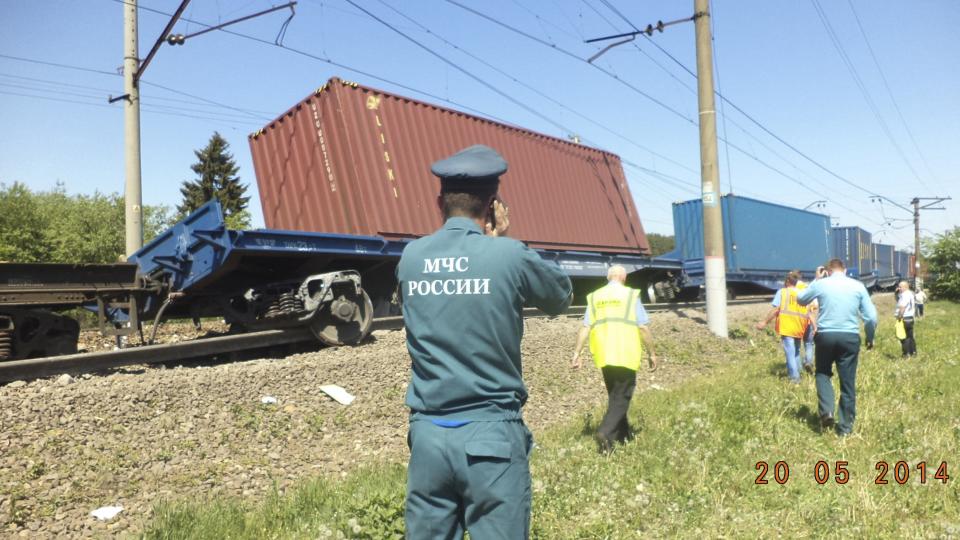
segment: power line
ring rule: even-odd
[[[728,160],[729,158],[729,147],[733,149],[770,170],[802,186],[802,182],[761,159],[755,154],[729,141],[728,137],[725,135],[718,138],[726,144]],[[634,29],[638,31],[640,30],[614,6],[606,0],[601,0],[603,3]],[[778,157],[787,161],[787,160],[775,152],[737,123],[730,119],[730,123],[736,126],[747,135],[756,140],[765,148]],[[591,7],[595,13],[614,28],[617,27],[591,5],[584,0],[588,7]],[[866,220],[871,221],[870,219],[858,212],[837,202],[837,205]],[[657,45],[660,49],[689,73],[694,74],[689,70],[681,62]],[[659,67],[674,78],[677,78],[659,62],[655,62]],[[750,195],[752,194],[744,189],[740,192]],[[691,92],[696,93],[693,89],[684,84]],[[790,165],[799,170],[796,165],[788,161]],[[822,194],[817,193],[818,196],[829,198]],[[717,95],[722,98],[721,94],[717,91]],[[751,195],[758,197],[760,195],[753,194]],[[723,101],[721,101],[721,107],[723,107]],[[830,185],[826,187],[830,190]],[[809,191],[814,191],[808,187]],[[765,198],[771,200],[769,196]],[[642,52],[642,49],[637,48]],[[726,114],[724,118],[726,121]]]
[[[26,84],[19,84],[0,82],[0,87],[7,87],[22,91],[26,90],[62,96],[77,97],[92,99],[102,102],[102,96],[99,94],[84,93],[75,91],[46,88],[38,86]],[[149,103],[145,103],[142,105],[160,110],[190,112],[203,114],[208,119],[216,119],[234,122],[241,121],[250,123],[250,119],[237,115],[233,115],[206,110],[175,106],[171,105],[164,105]]]
[[[351,0],[346,1],[352,5],[367,14],[372,18],[376,20],[433,55],[439,58],[449,65],[462,72],[504,97],[548,122],[570,133],[570,130],[535,110],[517,100],[508,94],[488,83],[472,73],[455,63],[447,59],[394,27],[365,9],[361,8]],[[755,155],[724,139],[727,144],[743,154],[773,171],[802,185],[815,193],[819,196],[823,196],[801,182],[759,158]],[[868,219],[861,214],[857,213],[851,209],[847,209],[865,219]],[[544,43],[538,38],[527,35],[532,39]],[[451,0],[447,2],[459,5]],[[468,8],[464,8],[469,11],[473,11]],[[407,19],[413,21],[408,16]],[[427,28],[427,33],[431,33]]]
[[[556,51],[586,64],[610,77],[669,112],[695,126],[697,122],[688,116],[642,90],[608,70],[600,66],[590,62],[570,51],[543,40],[535,36],[465,5],[455,0],[446,0],[447,3],[451,4],[513,32],[535,41]]]
[[[467,111],[473,112],[483,117],[506,124],[512,125],[510,122],[460,103],[398,82],[348,65],[337,62],[329,58],[321,56],[299,49],[220,27],[218,31],[223,33],[280,49],[308,58],[350,71],[357,74],[395,86],[435,100],[453,105]],[[163,11],[143,6],[138,6],[139,9],[152,13],[169,17],[171,14]],[[212,25],[185,17],[181,17],[180,20],[208,28]],[[117,3],[131,5],[127,0],[109,0]]]
[[[818,168],[844,183],[869,195],[876,195],[874,191],[867,189],[844,177],[835,172],[811,157],[775,133],[758,120],[744,110],[721,93],[716,91],[716,95],[724,102],[729,105],[751,122],[767,134],[806,160],[813,164]],[[696,78],[696,74],[689,68],[655,41],[644,34],[640,34],[646,39],[692,77]]]
[[[630,144],[696,175],[697,171],[667,156],[653,150],[639,143],[623,134],[613,130],[606,125],[562,103],[551,96],[524,82],[500,68],[494,64],[471,52],[466,50],[433,31],[424,25],[383,0],[377,0],[383,5],[417,26],[422,30],[440,40],[446,44],[514,82],[536,94],[546,100]]]
[[[120,73],[86,67],[23,57],[3,54],[0,54],[0,58],[2,58],[34,64],[48,66],[77,71],[86,72],[117,77],[121,76]],[[140,80],[142,84],[159,88],[174,93],[190,97],[223,108],[245,113],[255,118],[262,118],[264,117],[248,110],[235,107],[219,102],[184,92],[165,86],[143,80]]]
[[[555,28],[559,31],[571,37],[576,38],[576,36],[558,25],[541,17],[539,14],[522,4],[520,0],[512,0],[514,4],[531,14],[539,23],[549,39],[550,37],[543,25],[545,23]]]
[[[4,58],[14,60],[31,63],[56,67],[67,69],[114,76],[120,76],[120,74],[115,72],[65,64],[39,60],[3,54],[0,54],[0,58]]]
[[[726,123],[728,118],[724,111],[724,101],[721,99],[721,109],[723,120],[723,136],[718,138],[725,143],[728,168],[728,178],[730,182],[730,192],[734,192],[729,157],[729,149],[730,145],[726,130]],[[669,76],[678,82],[692,94],[696,95],[696,90],[681,80],[672,72],[640,48],[636,43],[632,42],[635,48],[645,56],[651,59],[653,63]],[[797,166],[775,152],[739,124],[731,119],[730,122],[744,133],[758,142],[766,149],[798,170]],[[793,177],[786,175],[776,168],[771,166],[751,153],[739,147],[734,147],[741,153],[789,179],[796,181]],[[586,0],[581,1],[609,25],[616,30],[618,27]],[[604,4],[635,30],[640,31],[637,27],[609,2],[604,1]],[[694,74],[668,52],[657,44],[644,34],[641,34],[668,56],[696,78]],[[750,195],[751,193],[744,190],[743,193]],[[717,95],[720,96],[718,88]]]
[[[100,103],[55,97],[0,90],[0,94],[41,100],[55,102],[75,104],[104,108],[115,111],[119,110],[105,103]],[[197,120],[204,120],[227,123],[227,124],[246,123],[249,125],[256,125],[249,121],[245,120],[232,120],[196,115],[185,114],[169,111],[159,106],[154,106],[144,105],[144,112],[192,119]]]
[[[864,29],[859,16],[851,0],[847,0],[853,14],[861,34],[867,46],[869,52],[880,75],[881,79],[902,124],[917,152],[931,177],[939,183],[939,181],[916,140],[891,89],[887,79]]]
[[[855,64],[846,52],[838,36],[818,0],[811,0],[817,14],[827,32],[830,39],[844,64],[854,80],[868,107],[880,125],[881,129],[889,140],[916,180],[929,189],[920,177],[893,136],[892,132],[880,113],[879,109],[856,68]]]
[[[241,112],[253,118],[260,120],[272,120],[273,117],[263,115],[249,110],[227,105],[223,103],[205,98],[189,93],[178,90],[162,85],[143,80],[138,81],[145,85],[164,90],[176,94],[192,98],[202,102],[218,106],[230,110]]]
[[[654,64],[675,81],[694,95],[696,95],[698,91],[681,79],[668,69],[656,59],[639,46],[635,40],[630,42],[636,50],[646,57]],[[619,28],[594,6],[586,0],[581,0],[583,4],[592,10],[600,18],[613,28],[619,32]],[[639,31],[629,20],[626,20],[627,24]]]
[[[711,13],[710,22],[712,27],[711,32],[711,39],[714,43],[712,48],[714,56],[713,60],[714,64],[714,71],[716,75],[716,90],[719,94],[722,87],[720,81],[719,56],[719,51],[716,43],[717,35],[716,28],[717,20],[715,7],[716,2],[711,1],[709,6]],[[725,146],[724,152],[727,169],[728,182],[730,187],[730,191],[734,192],[733,179],[733,174],[730,161],[729,146],[727,142],[728,137],[727,132],[727,118],[724,101],[720,99],[720,113],[722,121],[722,125],[723,139]]]
[[[497,25],[507,29],[526,38],[539,43],[565,55],[592,66],[621,83],[626,85],[640,94],[650,99],[665,109],[686,120],[692,125],[697,125],[693,120],[636,88],[619,77],[600,67],[588,62],[584,59],[567,50],[539,39],[539,38],[483,13],[461,4],[455,0],[446,0],[447,2]],[[751,155],[741,148],[734,146],[734,148],[757,161],[763,163],[759,158]],[[774,171],[778,170],[770,166]],[[679,62],[675,58],[674,61]]]
[[[566,133],[573,133],[573,131],[515,98],[506,92],[503,91],[449,59],[433,50],[384,20],[359,5],[352,0],[345,0],[346,2],[394,32],[416,45],[423,50],[474,80],[478,83],[525,110],[530,113],[558,128]]]

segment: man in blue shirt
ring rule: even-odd
[[[804,306],[816,299],[819,303],[819,310],[817,332],[815,336],[816,352],[816,384],[821,425],[826,430],[834,425],[834,391],[832,383],[832,366],[836,364],[840,385],[839,415],[836,424],[837,432],[842,436],[850,435],[856,415],[856,375],[860,346],[860,318],[864,321],[867,349],[872,349],[877,321],[877,312],[864,285],[859,281],[846,276],[843,261],[833,258],[827,265],[829,276],[815,281],[798,295],[798,302]]]
[[[410,451],[405,517],[408,539],[460,538],[465,528],[477,539],[516,539],[529,537],[531,490],[528,458],[533,440],[522,419],[521,409],[528,396],[522,377],[520,346],[523,329],[522,308],[528,304],[554,315],[566,310],[572,299],[572,286],[564,271],[521,243],[505,237],[509,226],[507,210],[497,197],[499,178],[508,168],[502,157],[487,146],[475,145],[433,165],[430,170],[442,180],[438,205],[446,223],[432,235],[411,242],[404,250],[397,271],[413,371],[405,400],[411,411],[408,440]]]

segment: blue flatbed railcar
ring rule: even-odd
[[[78,329],[75,321],[49,311],[84,306],[98,312],[104,335],[130,335],[141,331],[144,320],[157,324],[168,318],[222,317],[234,331],[251,331],[299,326],[308,327],[321,342],[332,345],[357,343],[368,333],[374,316],[399,314],[395,268],[409,240],[393,241],[381,237],[266,229],[239,231],[227,229],[220,204],[212,200],[156,237],[124,263],[112,265],[0,265],[0,360],[75,352]],[[630,254],[566,251],[538,249],[539,256],[557,263],[572,279],[578,300],[605,280],[608,267],[616,263],[626,267],[634,285],[645,284],[664,279],[668,272],[679,272],[680,261],[662,261]],[[31,341],[29,350],[18,336],[23,322],[33,317],[56,332],[56,347],[43,345],[42,341],[52,342],[53,333]],[[28,290],[23,284],[37,282]]]
[[[153,318],[223,316],[227,322],[246,330],[253,330],[307,324],[322,342],[335,345],[359,341],[368,331],[372,317],[399,314],[399,304],[396,291],[395,267],[408,240],[392,241],[380,237],[264,229],[243,231],[227,230],[219,203],[211,201],[160,235],[130,258],[148,282],[159,283],[166,293],[149,297],[143,304],[141,316]],[[537,249],[541,257],[555,262],[571,276],[578,298],[604,280],[610,264],[620,264],[626,267],[634,282],[652,283],[668,272],[680,270],[679,261],[664,261],[626,254],[544,250]]]
[[[817,266],[825,263],[830,257],[830,225],[829,216],[730,194],[720,197],[725,247],[724,251],[727,285],[730,295],[764,293],[781,288],[786,272],[799,269],[806,279],[812,279]],[[678,285],[685,296],[695,295],[702,289],[704,282],[702,200],[692,200],[673,204],[673,215],[676,249],[663,257],[683,261]]]

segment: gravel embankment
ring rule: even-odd
[[[255,498],[313,475],[341,475],[361,464],[382,460],[399,461],[406,459],[406,410],[402,404],[410,366],[402,331],[380,333],[361,347],[326,349],[275,360],[259,360],[209,366],[176,368],[138,367],[118,370],[109,374],[13,383],[0,388],[0,535],[32,537],[93,537],[139,530],[158,500],[221,494]],[[598,372],[594,369],[570,370],[569,361],[579,320],[528,320],[523,344],[525,373],[531,396],[524,412],[534,433],[580,415],[606,399]],[[641,373],[637,391],[673,385],[696,372],[698,363],[674,361],[695,353],[716,361],[725,345],[711,338],[702,323],[702,311],[653,314],[652,329],[661,346],[661,370]],[[357,397],[351,406],[341,406],[316,388],[325,384],[339,384]],[[731,307],[731,320],[754,321],[766,307],[760,306]],[[108,504],[125,507],[111,522],[98,522],[88,513]],[[190,333],[172,326],[164,340]],[[276,397],[277,404],[260,403],[264,396]]]

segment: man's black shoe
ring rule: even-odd
[[[597,437],[598,446],[598,450],[601,455],[607,455],[613,452],[613,442],[603,437]]]
[[[813,364],[809,363],[805,364],[804,365],[804,370],[809,374],[814,374],[815,372]]]
[[[835,423],[834,418],[831,414],[820,415],[820,422],[822,430],[828,430],[834,427]]]

